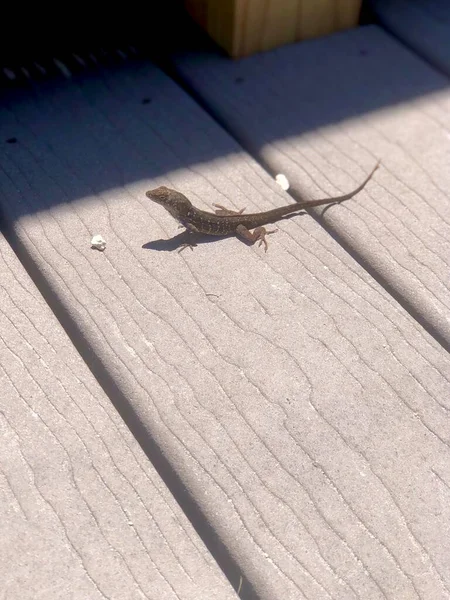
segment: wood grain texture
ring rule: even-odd
[[[215,202],[252,211],[273,208],[291,200],[269,176],[172,82],[148,64],[40,88],[7,102],[2,111],[1,137],[17,136],[18,144],[1,144],[0,203],[21,244],[121,391],[205,515],[218,540],[224,544],[261,599],[327,598],[352,599],[444,599],[449,597],[450,579],[449,361],[446,352],[309,215],[281,222],[267,254],[233,239],[200,245],[194,252],[167,252],[155,240],[177,234],[177,225],[163,209],[148,202],[144,192],[161,184],[178,189],[203,209]],[[377,188],[375,184],[356,201],[334,209],[349,226]],[[89,249],[90,236],[100,232],[108,243],[104,254]],[[360,169],[369,170],[373,157],[365,154]],[[329,190],[325,176],[317,175],[317,185]],[[353,182],[347,175],[339,185]]]
[[[265,51],[300,40],[327,35],[334,32],[357,26],[362,0],[225,0],[218,2],[214,0],[186,0],[185,5],[190,14],[208,33],[212,38],[234,58],[248,56],[257,52]]]
[[[38,599],[155,598],[232,598],[236,597],[204,546],[80,357],[4,239],[0,236],[0,591],[3,598]]]
[[[317,217],[379,280],[446,348],[450,348],[449,291],[450,222],[448,216],[450,208],[450,97],[448,81],[376,27],[365,27],[350,32],[256,56],[236,64],[211,54],[180,57],[175,63],[181,74],[234,134],[274,173],[283,173],[290,183],[293,198],[335,196],[344,193],[361,181],[378,158],[383,164],[361,198],[339,210],[316,211]]]

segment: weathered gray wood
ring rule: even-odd
[[[432,64],[450,76],[450,5],[448,0],[370,0],[370,5],[383,26]]]
[[[436,338],[450,349],[450,284],[449,267],[450,245],[450,135],[450,94],[447,80],[377,27],[370,26],[318,40],[286,47],[235,63],[210,53],[184,54],[176,59],[175,64],[181,74],[235,135],[260,158],[272,172],[286,174],[294,197],[322,197],[340,195],[357,186],[379,158],[383,162],[373,181],[358,198],[338,207],[326,210],[321,221]],[[323,208],[313,211],[321,216]]]
[[[308,215],[280,223],[267,254],[233,239],[200,245],[194,252],[175,253],[141,247],[148,242],[178,233],[176,223],[164,210],[145,199],[145,190],[160,184],[175,186],[204,208],[214,202],[258,211],[291,201],[255,162],[169,80],[150,66],[144,65],[65,84],[56,84],[10,101],[2,114],[1,136],[18,138],[18,143],[1,145],[0,202],[19,240],[74,323],[80,338],[99,358],[147,432],[171,463],[212,529],[261,599],[447,598],[450,590],[449,413],[449,361],[443,349]],[[358,203],[332,208],[347,224],[376,207],[369,194],[380,193],[379,183],[373,183]],[[347,188],[372,164],[373,156],[365,155],[357,178],[343,177],[338,185]],[[90,237],[99,232],[108,242],[104,254],[90,249]],[[397,185],[386,173],[380,177],[389,190]],[[395,211],[396,198],[382,199],[383,206]],[[177,499],[184,508],[185,497],[181,490]]]
[[[64,332],[4,239],[0,234],[0,594],[5,599],[122,599],[149,598],[182,599],[237,598],[228,583],[159,477]]]

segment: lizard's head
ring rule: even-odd
[[[181,193],[161,185],[160,187],[147,191],[146,196],[151,200],[163,206],[175,219],[179,220],[186,216],[190,208],[192,208],[192,203]]]

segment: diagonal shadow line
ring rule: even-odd
[[[432,337],[437,341],[446,352],[450,353],[450,341],[445,334],[440,331],[426,315],[425,311],[421,313],[396,286],[390,282],[388,278],[383,276],[383,274],[357,250],[346,239],[338,230],[329,223],[324,221],[320,213],[312,211],[308,211],[309,215],[356,261],[405,311]]]
[[[20,239],[14,226],[9,226],[0,211],[0,230],[64,330],[84,362],[104,391],[172,495],[234,590],[239,590],[239,599],[244,600],[261,600],[252,583],[246,578],[242,568],[238,564],[206,515],[187,488],[180,476],[162,450],[151,432],[140,419],[138,414],[105,365],[93,349],[91,344],[47,278],[43,274]]]

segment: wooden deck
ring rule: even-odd
[[[1,590],[3,598],[113,598],[314,600],[331,599],[444,599],[450,597],[449,259],[450,255],[450,95],[449,80],[380,27],[370,26],[232,62],[207,50],[170,56],[173,79],[149,60],[125,60],[120,67],[102,68],[4,91],[0,116],[0,206],[4,216],[0,250],[0,342]],[[178,234],[177,224],[163,209],[147,201],[144,191],[163,184],[180,190],[201,208],[217,203],[253,212],[287,204],[301,196],[313,198],[344,193],[357,185],[380,157],[383,164],[365,190],[349,202],[279,222],[267,254],[234,238],[200,244],[194,251],[175,252],[166,240]],[[107,243],[104,253],[90,248],[90,239],[100,233]],[[290,181],[288,193],[273,179],[280,172]]]

